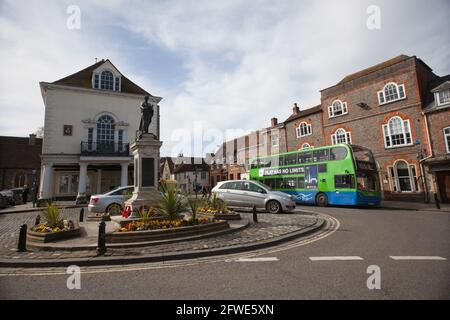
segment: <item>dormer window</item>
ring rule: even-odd
[[[404,84],[398,85],[397,84],[392,82],[385,85],[382,91],[379,91],[378,94],[379,104],[381,105],[400,100],[404,99],[406,97],[405,92],[405,88]]]
[[[450,89],[448,89],[446,90],[440,91],[435,93],[435,97],[437,102],[438,107],[439,106],[450,103]]]
[[[114,78],[113,74],[109,71],[103,71],[101,74],[100,84],[100,88],[104,90],[114,90]]]
[[[120,76],[115,76],[112,71],[106,70],[104,70],[99,73],[95,73],[94,76],[93,87],[96,89],[115,91],[120,91],[120,89],[121,81]]]

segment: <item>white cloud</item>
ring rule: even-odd
[[[113,25],[126,29],[145,39],[148,44],[159,46],[181,56],[187,74],[178,86],[170,87],[157,80],[161,75],[155,74],[153,79],[138,72],[140,61],[127,61],[119,50],[106,50],[110,38],[108,34],[95,35],[84,32],[71,33],[58,27],[65,16],[61,9],[64,5],[45,2],[47,17],[35,17],[28,21],[28,16],[42,6],[42,2],[26,5],[14,2],[7,4],[23,8],[2,16],[0,22],[9,32],[2,32],[2,50],[0,57],[3,69],[20,70],[18,74],[9,71],[7,79],[2,77],[0,106],[2,114],[8,106],[24,107],[21,112],[26,112],[29,105],[43,109],[36,83],[41,80],[52,80],[90,64],[93,56],[109,57],[122,72],[151,92],[164,97],[161,106],[161,126],[164,143],[163,153],[170,154],[172,145],[179,149],[179,144],[170,141],[171,133],[179,127],[192,128],[195,121],[200,121],[205,129],[217,128],[224,132],[228,128],[256,129],[269,125],[270,118],[276,116],[282,121],[290,115],[292,102],[299,102],[301,107],[309,107],[321,103],[319,90],[334,84],[346,75],[403,53],[420,57],[440,74],[448,73],[450,69],[447,11],[450,5],[445,1],[376,1],[381,9],[382,26],[380,31],[371,31],[366,28],[366,9],[373,1],[350,0],[346,1],[191,1],[137,2],[107,1],[81,2],[82,11],[89,23],[100,26]],[[0,123],[0,131],[23,135],[27,133],[17,120],[8,127]],[[183,150],[186,156],[192,151],[186,146]],[[29,80],[29,70],[34,71]]]

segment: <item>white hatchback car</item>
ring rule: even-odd
[[[217,194],[217,197],[225,201],[229,207],[240,208],[251,208],[255,205],[258,210],[266,210],[272,213],[279,213],[283,211],[290,211],[295,208],[296,204],[291,195],[281,192],[272,190],[270,187],[257,181],[239,180],[231,180],[227,181],[219,182],[212,190],[213,193]]]

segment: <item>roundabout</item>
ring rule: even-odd
[[[260,255],[277,250],[283,250],[317,241],[333,233],[339,226],[339,222],[334,218],[328,215],[297,211],[291,214],[259,214],[258,223],[254,223],[251,218],[251,213],[241,212],[242,220],[236,221],[219,222],[219,225],[229,224],[229,229],[214,231],[218,233],[189,239],[167,239],[163,242],[146,243],[138,245],[132,243],[128,244],[116,244],[108,241],[105,255],[97,255],[95,251],[95,244],[96,236],[95,232],[84,234],[84,237],[61,241],[49,244],[41,244],[41,249],[30,248],[25,252],[16,252],[18,219],[19,215],[24,223],[33,219],[33,214],[26,213],[14,215],[16,220],[15,227],[5,221],[14,218],[10,215],[0,217],[4,225],[10,225],[9,231],[4,229],[0,237],[2,244],[0,251],[0,266],[4,268],[39,268],[66,267],[71,264],[91,268],[105,266],[111,268],[118,264],[123,271],[124,265],[136,266],[143,263],[152,264],[156,267],[165,267],[212,261],[226,261],[235,257]],[[78,209],[68,209],[66,213],[69,217],[75,218]],[[79,241],[89,241],[94,242],[89,246],[83,247]],[[91,229],[95,230],[95,222],[90,222]],[[71,242],[71,247],[66,245]]]

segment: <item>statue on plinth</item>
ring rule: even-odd
[[[142,104],[140,108],[141,110],[141,118],[140,123],[139,130],[141,133],[149,133],[149,126],[151,123],[154,112],[153,105],[148,102],[149,98],[148,94],[146,97],[145,95],[145,100]]]

